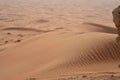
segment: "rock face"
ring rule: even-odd
[[[119,36],[120,36],[120,4],[118,7],[114,9],[112,13],[113,15],[113,21],[115,25],[117,28]]]

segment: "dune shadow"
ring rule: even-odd
[[[97,31],[95,32],[102,32],[106,33],[117,34],[117,29],[113,28],[109,26],[104,25],[95,23],[85,22],[86,23],[82,23],[84,24],[92,26],[92,28],[99,28],[95,30]]]
[[[0,18],[0,21],[5,22],[13,22],[21,19],[17,19],[7,18]]]
[[[8,27],[10,28],[5,28],[1,30],[8,30],[21,31],[27,31],[38,32],[47,33],[45,32],[50,32],[58,30],[65,29],[63,28],[59,27],[61,28],[56,28],[53,30],[44,30],[31,28],[19,27]]]
[[[22,31],[26,31],[39,32],[49,32],[51,30],[42,30],[31,28],[19,27],[12,27],[8,28],[4,28],[3,30],[11,30]]]
[[[49,20],[41,19],[39,20],[37,20],[36,23],[45,23],[49,22]]]
[[[46,19],[37,19],[39,20],[35,20],[29,23],[30,24],[38,24],[41,23],[39,24],[45,23],[49,23],[50,21]]]

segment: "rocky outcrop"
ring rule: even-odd
[[[120,35],[120,6],[118,6],[118,7],[114,9],[112,13],[113,15],[113,21],[118,30],[118,34]]]
[[[118,31],[119,36],[116,38],[117,42],[119,42],[120,44],[120,4],[118,7],[114,9],[112,13],[113,15],[113,21]]]

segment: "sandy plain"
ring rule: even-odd
[[[25,0],[0,0],[0,80],[120,80],[120,45],[116,41],[117,35],[117,31],[112,20],[112,10],[120,4],[120,0],[65,0]]]

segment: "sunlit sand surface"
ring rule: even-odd
[[[120,0],[65,0],[25,0],[0,0],[0,80],[105,80],[120,80],[120,45],[116,41],[117,35],[117,31],[113,23],[112,18],[112,10],[120,4]]]

